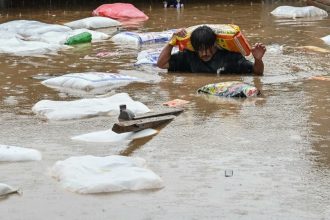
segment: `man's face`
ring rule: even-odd
[[[216,47],[214,46],[211,47],[206,49],[203,49],[198,51],[198,55],[201,60],[205,62],[210,61],[213,56],[214,55],[216,51]]]

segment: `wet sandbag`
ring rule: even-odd
[[[87,32],[92,35],[92,42],[95,42],[105,40],[110,38],[110,36],[102,32],[85,29],[83,28],[84,29],[79,29],[73,30],[66,32],[55,32],[53,31],[34,36],[27,38],[28,41],[36,41],[43,42],[51,44],[64,45],[70,37],[86,32]]]
[[[144,50],[138,53],[137,60],[135,64],[137,66],[146,64],[147,65],[151,65],[156,66],[158,59],[159,56],[163,48],[158,48],[156,49],[152,49]],[[178,52],[178,50],[177,48],[173,48],[172,50],[172,54]]]
[[[216,34],[216,42],[218,46],[227,50],[240,53],[245,56],[248,56],[251,52],[251,47],[248,42],[247,40],[240,30],[239,26],[231,24],[204,24],[206,25],[213,29]],[[203,26],[201,25],[198,25],[187,28],[187,36],[182,38],[183,37],[176,37],[176,44],[182,52],[183,49],[187,49],[192,51],[194,50],[191,44],[190,37],[192,32],[198,27]]]
[[[157,133],[157,130],[151,129],[145,129],[141,131],[135,132],[127,132],[118,134],[109,129],[110,130],[98,131],[89,133],[76,136],[75,136],[70,139],[74,140],[88,142],[110,143],[123,142],[129,141],[153,135]]]
[[[26,41],[19,38],[14,38],[16,37],[4,39],[2,39],[0,35],[1,44],[0,45],[0,53],[13,54],[11,55],[22,56],[39,56],[43,54],[51,54],[63,48],[64,45],[54,44],[44,42],[34,41]]]
[[[322,38],[321,38],[326,44],[330,45],[330,35],[328,35],[326,36]]]
[[[84,43],[90,43],[92,40],[92,36],[91,34],[87,32],[85,32],[69,37],[65,43],[67,45],[74,45]]]
[[[105,28],[109,27],[120,26],[121,24],[120,22],[110,18],[97,16],[95,17],[90,17],[74,21],[63,24],[73,29],[82,29],[80,28],[92,29]]]
[[[150,18],[138,9],[133,5],[128,3],[114,3],[112,4],[104,4],[100,6],[91,13],[95,16],[100,16],[107,17],[115,19],[123,20],[132,19],[136,19],[147,20]]]
[[[99,31],[91,30],[89,30],[84,28],[82,29],[76,29],[71,32],[70,31],[71,36],[77,34],[85,32],[87,32],[92,35],[92,42],[95,42],[109,39],[110,37],[110,35],[104,33]]]
[[[51,170],[51,175],[60,182],[63,188],[70,191],[83,194],[98,193],[104,193],[126,191],[130,191],[150,189],[156,189],[163,188],[163,182],[161,178],[152,171],[147,168],[146,162],[144,159],[136,157],[128,157],[115,155],[103,157],[99,157],[88,155],[87,156],[71,157],[63,161],[57,161]]]
[[[149,112],[150,110],[147,106],[140,102],[134,100],[126,93],[119,93],[109,97],[81,99],[72,101],[60,101],[42,100],[37,103],[32,107],[32,111],[37,115],[43,118],[46,118],[50,120],[65,120],[87,118],[99,116],[110,115],[110,114],[118,116],[119,112],[119,106],[125,104],[127,105],[127,108],[131,110],[135,114],[143,114]]]
[[[0,162],[7,162],[26,161],[34,161],[41,160],[42,157],[40,152],[34,149],[25,148],[21,147],[12,146],[4,145],[0,145]]]
[[[43,85],[53,88],[57,88],[61,89],[62,88],[66,89],[83,90],[89,92],[106,87],[108,88],[108,90],[129,84],[129,83],[139,81],[143,81],[137,77],[133,77],[122,74],[109,73],[95,72],[87,72],[85,73],[76,73],[66,74],[58,77],[52,78],[42,81]]]
[[[38,35],[52,31],[57,32],[66,32],[72,30],[71,28],[63,25],[51,24],[49,24],[37,21],[31,20],[13,20],[15,21],[11,21],[1,24],[0,25],[0,30],[7,31],[14,33],[20,34],[24,37],[28,37]]]
[[[279,6],[271,12],[271,14],[277,17],[286,18],[291,18],[310,17],[326,17],[329,15],[328,14],[325,10],[318,8],[314,6],[297,7],[289,6]]]
[[[15,194],[16,193],[21,194],[21,190],[17,188],[15,188],[6,184],[2,183],[0,183],[0,198],[5,197],[11,194]]]
[[[174,32],[174,30],[169,30],[171,31],[157,32],[138,33],[132,32],[122,32],[115,35],[110,39],[114,42],[125,45],[129,44],[130,45],[137,45],[152,43],[159,43],[166,42],[170,40]]]
[[[208,94],[210,95],[226,97],[251,97],[256,96],[259,94],[259,90],[255,87],[246,83],[244,83],[237,81],[232,81],[228,82],[224,82],[212,84],[209,84],[202,87],[197,90],[198,93]]]

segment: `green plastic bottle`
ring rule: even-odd
[[[88,32],[83,32],[81,33],[70,37],[70,39],[69,37],[65,43],[67,45],[73,45],[83,43],[88,43],[92,41],[92,35]]]

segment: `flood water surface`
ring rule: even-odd
[[[6,219],[184,219],[328,219],[330,207],[330,158],[329,81],[312,78],[316,76],[330,76],[330,53],[318,49],[330,49],[320,38],[330,34],[330,18],[316,19],[281,19],[271,16],[270,12],[282,3],[210,3],[187,3],[183,9],[164,8],[160,5],[138,5],[151,18],[143,23],[126,25],[121,29],[141,32],[161,31],[204,23],[232,23],[239,25],[251,44],[262,41],[267,47],[264,76],[258,77],[250,76],[171,73],[154,68],[134,66],[138,52],[144,49],[162,47],[162,45],[145,45],[141,48],[128,48],[114,44],[111,40],[82,45],[53,54],[38,56],[17,56],[0,53],[0,101],[1,105],[0,128],[0,144],[19,146],[37,149],[42,152],[43,158],[41,162],[0,163],[0,182],[23,188],[23,196],[14,195],[0,202],[0,214]],[[111,115],[86,119],[54,122],[42,120],[33,114],[31,109],[34,104],[43,99],[56,100],[73,100],[85,97],[94,97],[90,94],[72,94],[51,89],[40,84],[42,79],[65,74],[90,71],[124,73],[140,76],[149,82],[135,83],[112,90],[110,94],[125,92],[151,109],[156,109],[167,101],[178,98],[190,101],[183,113],[153,136],[124,143],[89,143],[74,141],[70,137],[90,132],[110,129],[117,119]],[[49,174],[49,170],[56,161],[82,155],[108,156],[114,154],[137,156],[146,159],[150,168],[163,179],[165,187],[160,190],[102,194],[98,195],[80,195],[66,191]],[[88,17],[94,8],[83,8],[78,11],[63,9],[49,10],[17,9],[1,12],[0,23],[17,19],[28,19],[59,24]],[[233,80],[251,83],[257,86],[262,92],[261,97],[248,99],[224,99],[196,94],[196,90],[206,84]],[[113,52],[110,57],[96,57],[98,52]],[[111,35],[117,32],[116,27],[101,30]],[[233,170],[233,176],[225,177],[225,170]]]

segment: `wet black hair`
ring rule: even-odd
[[[214,31],[209,27],[205,25],[204,25],[197,28],[192,32],[191,37],[191,42],[192,46],[196,52],[203,50],[206,50],[210,48],[215,45],[216,39],[216,35]]]

